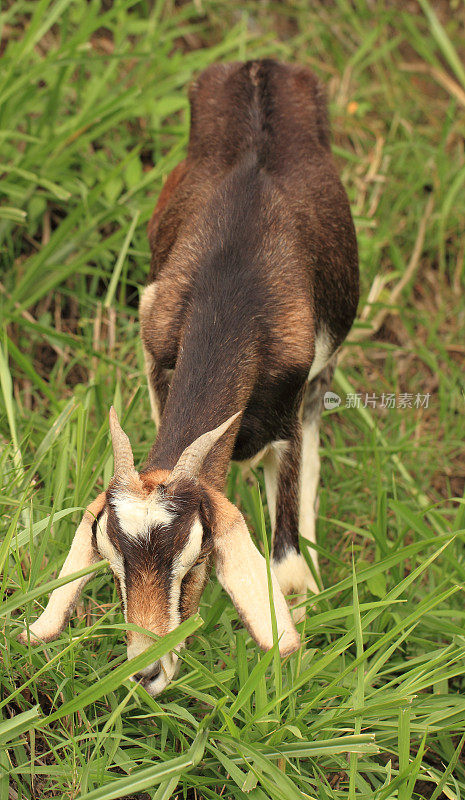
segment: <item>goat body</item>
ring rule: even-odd
[[[188,155],[167,180],[149,227],[152,260],[150,282],[141,301],[141,331],[157,420],[163,408],[159,432],[146,466],[172,469],[183,449],[200,434],[211,429],[239,409],[244,411],[242,419],[224,436],[204,465],[205,478],[222,488],[229,459],[250,459],[270,443],[291,438],[312,364],[321,369],[345,337],[353,321],[358,301],[358,268],[356,240],[347,197],[337,175],[330,151],[326,108],[319,83],[307,69],[269,61],[213,66],[205,71],[190,91],[192,118]]]
[[[317,592],[318,562],[312,552],[313,574],[300,551],[299,535],[311,545],[315,543],[315,505],[319,473],[318,436],[323,394],[329,384],[336,351],[352,324],[358,301],[358,263],[356,239],[348,202],[331,157],[326,105],[319,82],[307,68],[266,61],[213,65],[203,72],[190,90],[191,130],[187,156],[167,178],[148,229],[152,256],[149,282],[141,298],[140,317],[151,403],[158,434],[142,472],[135,471],[130,444],[113,411],[110,417],[116,472],[106,492],[90,505],[77,532],[61,575],[68,575],[102,556],[108,559],[118,583],[126,619],[160,635],[170,631],[197,608],[213,559],[218,575],[253,637],[266,649],[274,644],[266,564],[251,540],[242,515],[222,494],[229,461],[263,458],[269,508],[273,528],[271,580],[280,651],[284,656],[299,647],[299,638],[283,595],[292,593],[302,602],[308,589]],[[63,627],[88,576],[55,590],[43,615],[29,629],[34,639],[53,639]],[[178,655],[171,653],[138,675],[153,695],[163,690],[176,672]],[[128,658],[145,650],[152,640],[133,631],[128,633]],[[304,608],[294,609],[294,621],[301,619]]]

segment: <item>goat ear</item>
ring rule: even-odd
[[[94,573],[89,573],[54,590],[45,609],[38,619],[29,628],[30,641],[48,642],[56,638],[64,628],[74,608],[85,585]],[[93,546],[92,526],[98,514],[103,510],[107,493],[103,492],[87,507],[82,520],[76,531],[67,557],[60,572],[59,577],[64,577],[93,564],[99,560]],[[25,644],[28,640],[27,631],[23,631],[18,638]]]
[[[263,649],[268,650],[273,646],[272,622],[266,562],[253,543],[243,517],[237,508],[218,492],[212,492],[215,509],[213,527],[213,550],[216,570],[219,581],[230,596],[241,618],[249,632],[255,640]],[[272,587],[280,654],[284,657],[298,649],[300,645],[300,638],[292,621],[290,613],[276,577],[271,569]]]

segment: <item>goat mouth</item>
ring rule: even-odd
[[[160,663],[160,669],[156,677],[152,677],[145,678],[141,685],[143,685],[146,690],[151,696],[156,697],[164,691],[176,675],[179,669],[180,662],[176,653],[170,652],[161,658]]]
[[[133,681],[134,680],[146,689],[149,684],[158,679],[162,671],[158,669],[158,672],[154,672],[150,675],[144,676],[145,675],[138,676],[140,675],[134,675]]]
[[[137,682],[141,685],[145,687],[149,683],[154,680],[158,677],[161,671],[161,667],[160,662],[157,662],[149,674],[139,673],[134,674],[133,680]]]

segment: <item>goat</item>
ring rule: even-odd
[[[118,585],[126,620],[162,636],[196,611],[212,565],[252,637],[264,650],[274,645],[266,563],[252,541],[242,513],[222,494],[229,462],[262,458],[272,527],[271,576],[280,652],[285,657],[301,645],[295,625],[301,617],[307,591],[318,592],[317,584],[299,546],[299,535],[310,544],[315,542],[315,508],[319,470],[319,428],[323,395],[330,382],[336,352],[352,325],[358,302],[358,265],[357,244],[349,204],[332,159],[325,96],[317,79],[307,68],[265,60],[215,65],[206,69],[190,89],[191,125],[187,157],[169,174],[148,227],[151,256],[150,280],[140,300],[140,321],[152,411],[158,434],[142,471],[136,472],[131,446],[112,409],[109,416],[115,466],[109,486],[86,510],[60,575],[68,575],[102,557],[108,559]],[[55,590],[43,614],[29,627],[29,639],[47,641],[60,634],[90,574]],[[176,673],[179,657],[173,651],[136,675],[152,695],[160,694]],[[128,632],[128,659],[144,651],[152,641],[146,635]],[[295,594],[299,607],[289,609],[284,597]]]

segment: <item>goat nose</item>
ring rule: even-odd
[[[154,679],[159,675],[161,667],[159,660],[151,665],[142,672],[138,672],[133,676],[135,680],[144,683],[150,681]]]

